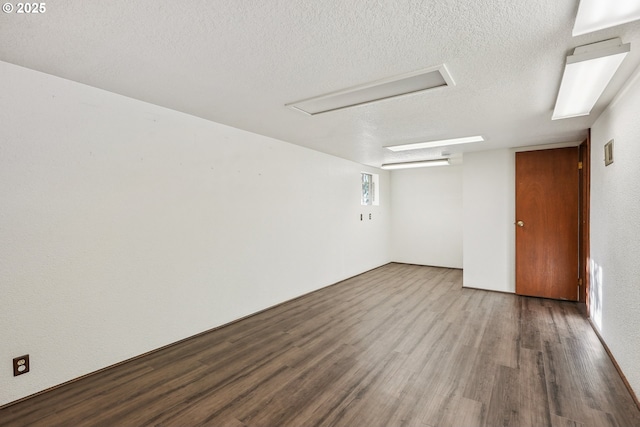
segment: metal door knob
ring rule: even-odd
[[[524,222],[520,220],[521,221],[517,221],[517,226],[522,227],[524,226]]]

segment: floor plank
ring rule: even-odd
[[[640,413],[603,348],[576,303],[548,300],[463,288],[461,270],[398,264],[390,264],[276,307],[246,319],[0,410],[0,426],[84,426],[141,425],[174,426],[354,426],[640,426]]]

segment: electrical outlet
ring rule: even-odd
[[[30,367],[29,364],[29,354],[19,357],[13,359],[13,372],[14,376],[18,376],[29,372]]]

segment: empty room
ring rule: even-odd
[[[259,1],[73,0],[27,3],[8,0],[0,13],[0,426],[640,426],[640,3],[628,0],[587,0],[516,2],[501,0]]]

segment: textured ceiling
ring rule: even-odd
[[[9,62],[152,103],[373,166],[388,162],[438,157],[443,149],[393,153],[381,147],[400,143],[483,134],[487,141],[473,146],[456,146],[446,150],[452,152],[580,141],[597,116],[640,63],[640,22],[635,22],[575,38],[570,36],[579,1],[540,0],[536,1],[490,0],[481,1],[449,0],[347,1],[341,0],[201,0],[177,1],[155,0],[70,0],[46,2],[47,11],[40,15],[0,14],[0,60]],[[555,121],[550,120],[566,57],[574,47],[618,36],[631,44],[631,52],[591,116]],[[288,103],[372,81],[445,63],[457,86],[309,117],[284,106]]]

